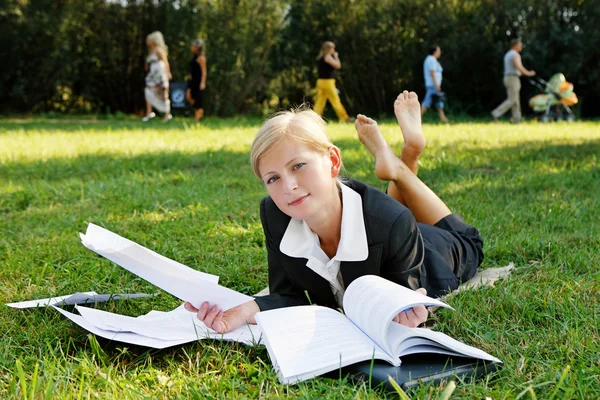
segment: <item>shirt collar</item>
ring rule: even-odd
[[[341,232],[340,240],[336,254],[333,259],[339,261],[365,261],[368,257],[368,246],[364,221],[363,214],[362,200],[360,195],[352,189],[341,183],[341,190],[343,205],[342,211]],[[280,245],[280,250],[285,254],[291,257],[298,258],[306,258],[310,260],[313,256],[313,247],[318,246],[318,242],[315,238],[316,234],[312,232],[304,220],[292,218],[289,223]]]

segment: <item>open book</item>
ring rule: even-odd
[[[329,308],[318,306],[300,306],[277,309],[257,313],[255,318],[263,334],[262,338],[281,382],[293,384],[354,363],[374,359],[384,360],[395,366],[401,365],[400,357],[417,353],[432,353],[461,356],[499,362],[500,360],[478,349],[460,342],[442,333],[420,328],[408,328],[392,321],[398,313],[419,305],[452,308],[442,302],[401,286],[377,276],[368,275],[356,279],[346,289],[343,300],[345,315]]]

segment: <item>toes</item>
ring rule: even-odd
[[[418,95],[414,92],[412,91],[408,94],[408,98],[411,99],[418,99]]]
[[[376,123],[376,121],[362,114],[358,114],[355,122],[356,126],[358,126],[364,124],[372,124]]]

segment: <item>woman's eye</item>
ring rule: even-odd
[[[270,184],[274,182],[279,178],[275,176],[274,176],[270,178],[265,182],[268,184]]]
[[[294,165],[293,170],[296,170],[301,168],[306,164],[304,163],[297,163],[299,164]]]

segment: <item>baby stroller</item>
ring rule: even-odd
[[[544,114],[540,117],[540,121],[544,122],[556,121],[564,119],[569,122],[573,121],[575,117],[570,107],[578,103],[578,99],[573,90],[573,84],[566,81],[565,76],[561,73],[557,73],[550,78],[549,83],[540,78],[529,79],[529,82],[533,85],[544,91],[544,94],[540,94],[533,97],[529,100],[530,107],[536,112],[543,112]],[[567,114],[563,116],[563,109]]]

